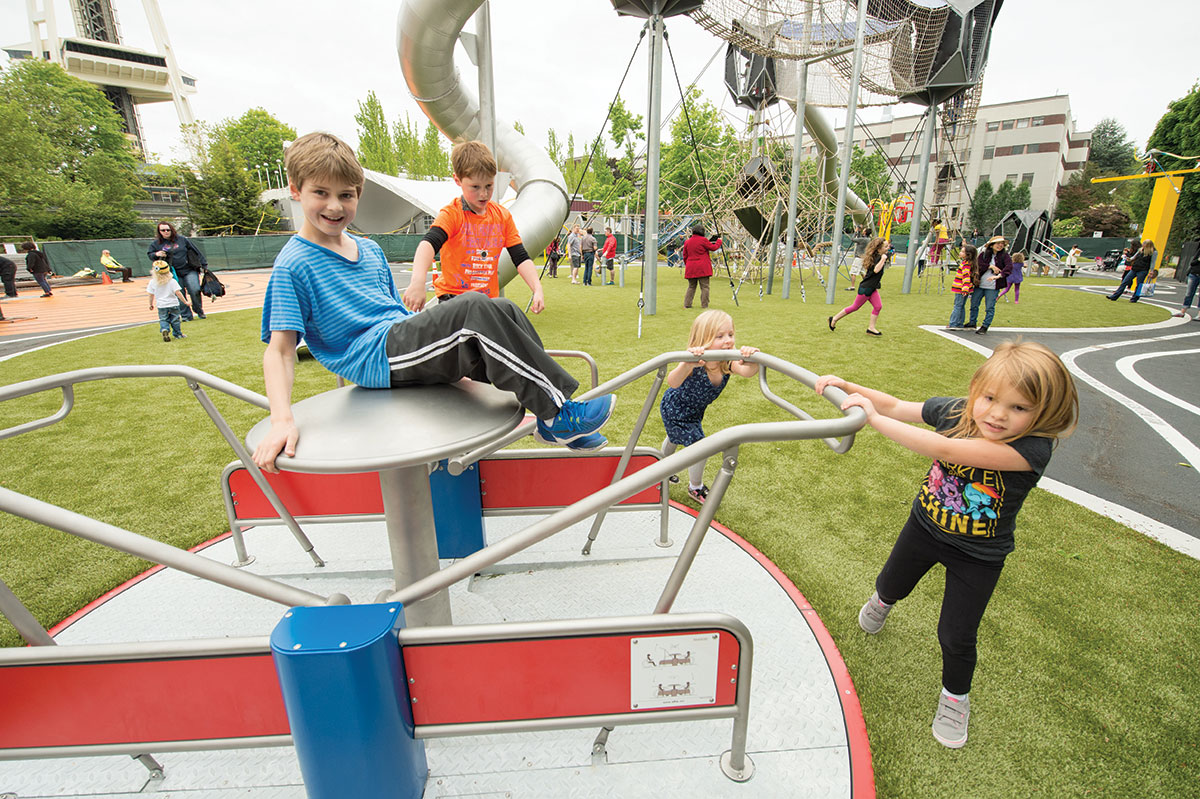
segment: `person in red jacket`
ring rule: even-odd
[[[721,240],[715,233],[711,239],[706,238],[703,224],[697,224],[692,229],[692,235],[683,245],[681,249],[685,267],[684,275],[688,282],[688,287],[684,297],[684,308],[691,308],[697,286],[699,286],[701,295],[701,306],[707,309],[709,302],[709,284],[713,271],[709,253],[717,250],[723,245]]]
[[[605,285],[614,285],[614,277],[615,273],[614,264],[614,260],[616,255],[617,243],[616,239],[610,227],[605,227],[605,240],[601,252],[601,256],[603,259],[602,268],[607,267],[609,279]]]

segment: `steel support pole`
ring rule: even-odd
[[[494,154],[496,150],[496,124],[494,94],[494,81],[490,17],[490,0],[484,0],[475,13],[476,33],[476,52],[478,75],[479,105],[480,139]]]
[[[923,204],[928,182],[929,164],[934,133],[936,128],[937,106],[931,102],[928,112],[925,129],[923,133],[917,192],[914,201],[914,211],[910,226],[910,230],[902,290],[904,294],[910,293],[913,274],[916,264],[916,252],[921,240],[920,229],[923,212]]]
[[[52,646],[56,643],[33,615],[15,595],[4,581],[0,579],[0,612],[13,626],[29,646]]]
[[[862,72],[866,17],[868,0],[858,0],[858,9],[852,75],[847,104],[847,117],[841,150],[841,160],[838,193],[835,211],[833,239],[831,243],[829,271],[826,289],[826,304],[833,304],[835,300],[837,267],[841,257],[841,241],[844,229],[844,219],[858,95]]]
[[[439,571],[439,564],[428,468],[424,465],[381,470],[379,476],[396,591]],[[404,608],[406,623],[409,627],[452,625],[448,591],[444,590]]]
[[[661,14],[650,17],[651,30],[649,56],[649,98],[647,120],[647,150],[646,227],[644,240],[643,277],[644,312],[648,315],[656,315],[658,253],[659,241],[658,209],[659,203],[661,102],[662,82],[663,20]]]
[[[777,263],[778,253],[779,230],[782,220],[783,204],[782,200],[778,200],[775,206],[771,230],[770,247],[768,259],[768,265],[767,286],[766,293],[771,295],[773,287],[774,274]]]
[[[788,221],[782,294],[783,299],[790,299],[791,277],[791,266],[795,251],[795,235],[798,210],[800,173],[806,97],[808,62],[801,59],[798,63],[796,110],[796,120],[793,147],[791,182],[789,192]],[[807,38],[808,26],[806,22],[805,37]]]

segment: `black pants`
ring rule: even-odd
[[[464,377],[487,383],[515,394],[522,405],[540,419],[551,419],[578,387],[578,382],[547,354],[536,331],[518,306],[504,298],[491,299],[477,292],[467,292],[448,302],[441,302],[393,326],[387,337],[386,350],[391,368],[392,386],[453,383]]]
[[[883,602],[893,603],[908,596],[923,576],[936,564],[941,563],[946,569],[946,579],[937,636],[943,653],[942,684],[948,691],[958,694],[969,693],[977,658],[976,645],[978,627],[1000,575],[1004,563],[982,561],[934,538],[910,515],[876,581],[876,589]]]
[[[10,297],[17,297],[15,278],[16,270],[15,265],[11,267],[0,266],[0,281],[2,281],[5,294]]]

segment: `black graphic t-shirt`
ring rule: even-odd
[[[1001,561],[1015,548],[1014,537],[1015,520],[1025,498],[1044,472],[1052,453],[1052,439],[1039,436],[1026,436],[1007,443],[1026,459],[1032,471],[998,471],[958,465],[935,459],[914,501],[913,510],[918,521],[935,537],[981,560]],[[957,413],[965,404],[965,398],[938,397],[925,401],[922,412],[924,422],[942,433],[957,422]]]

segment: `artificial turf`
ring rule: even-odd
[[[940,660],[935,631],[942,582],[937,570],[891,615],[883,632],[871,638],[860,631],[855,617],[906,516],[927,462],[868,429],[843,456],[814,441],[746,445],[717,518],[767,554],[800,588],[831,632],[855,682],[866,721],[880,797],[1195,796],[1200,760],[1198,652],[1200,564],[1108,519],[1039,489],[1032,492],[1018,521],[1017,542],[980,630],[980,662],[973,688],[970,741],[962,751],[946,751],[928,733],[939,684]],[[233,456],[181,378],[109,381],[78,386],[75,410],[58,425],[0,442],[5,487],[186,548],[227,530],[217,477]],[[805,303],[794,279],[790,299],[758,295],[758,285],[746,284],[735,307],[726,278],[713,278],[713,305],[734,314],[738,340],[819,373],[832,372],[910,399],[963,392],[981,356],[916,326],[946,323],[951,293],[900,293],[900,269],[885,276],[880,339],[864,335],[867,307],[828,330],[825,318],[853,295],[838,289],[839,305],[824,304],[824,290],[808,272]],[[547,310],[533,320],[548,348],[588,350],[600,361],[602,381],[666,351],[683,350],[694,310],[681,308],[684,283],[678,270],[660,269],[657,314],[644,317],[638,339],[637,274],[628,274],[629,288],[572,286],[567,277],[546,281]],[[0,366],[4,384],[87,366],[182,363],[261,392],[261,352],[257,311],[216,313],[189,324],[187,340],[164,345],[154,325],[100,335],[12,358]],[[146,563],[11,516],[0,520],[0,576],[47,626],[145,568]],[[1104,302],[1099,296],[1052,288],[1068,281],[1027,278],[1019,305],[1000,302],[993,326],[1091,327],[1156,322],[1167,314],[1154,306]],[[705,416],[709,432],[741,422],[789,418],[759,394],[755,381],[736,378]],[[648,376],[626,388],[606,433],[613,442],[626,441],[651,381]],[[51,414],[61,401],[55,392],[0,404],[0,429]],[[773,375],[771,389],[818,417],[837,411],[804,387]],[[307,358],[297,365],[296,399],[333,387],[333,377]],[[259,409],[214,394],[217,405],[240,436],[263,416]],[[641,443],[657,445],[664,431],[653,413]],[[0,619],[0,645],[20,645],[16,632]],[[510,297],[524,303],[528,290],[510,283]],[[673,498],[688,501],[680,485]]]

